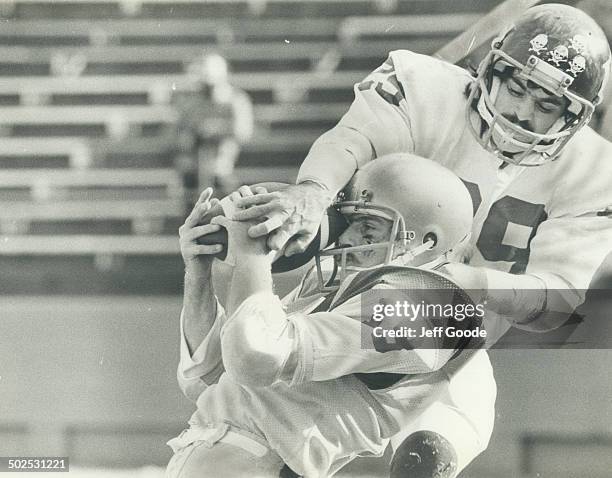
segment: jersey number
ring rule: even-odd
[[[530,253],[530,244],[537,231],[538,226],[548,218],[543,204],[534,204],[509,196],[505,196],[493,203],[483,224],[477,243],[478,249],[485,259],[492,262],[498,261],[513,262],[509,272],[516,274],[524,273],[528,264]],[[528,229],[523,235],[527,236],[525,246],[511,245],[503,243],[508,229],[513,225]],[[479,190],[476,184],[464,180],[472,197],[475,212],[480,204],[481,198]]]
[[[399,107],[401,101],[405,99],[405,93],[402,85],[394,72],[394,67],[392,59],[390,57],[373,73],[372,77],[381,80],[377,81],[371,79],[364,81],[358,85],[358,90],[363,91],[368,90],[373,88],[380,97],[389,104]]]

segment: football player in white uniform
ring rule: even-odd
[[[287,476],[328,477],[359,455],[381,456],[390,440],[400,430],[421,446],[410,477],[431,476],[452,477],[488,445],[493,423],[495,384],[488,358],[480,342],[436,338],[420,347],[410,340],[376,339],[361,310],[368,291],[409,289],[406,300],[421,300],[411,294],[420,289],[435,290],[450,300],[472,301],[464,292],[436,270],[461,253],[470,235],[473,208],[471,198],[463,183],[447,169],[428,160],[407,154],[394,154],[365,166],[355,176],[337,207],[349,222],[336,247],[322,254],[334,257],[331,277],[320,268],[307,274],[299,287],[281,302],[272,292],[271,255],[264,239],[253,240],[246,235],[249,224],[233,221],[232,201],[222,201],[224,216],[215,216],[210,224],[199,225],[215,206],[209,199],[212,191],[206,190],[180,230],[181,248],[186,265],[184,306],[181,317],[181,357],[177,375],[183,392],[198,404],[188,429],[169,443],[176,453],[168,465],[167,477],[270,477]],[[211,270],[213,255],[219,254],[220,246],[198,244],[198,238],[218,232],[221,226],[229,232],[224,258],[232,270],[226,313],[215,298]],[[481,323],[471,319],[462,322],[465,330]],[[401,461],[394,471],[403,474],[407,461]],[[417,196],[411,201],[404,192],[406,187]],[[422,416],[427,417],[427,432],[422,432]],[[243,195],[251,195],[249,187],[240,189]],[[429,476],[422,473],[422,466],[430,468]]]
[[[300,169],[297,185],[279,192],[242,199],[239,205],[248,209],[236,216],[238,221],[264,217],[268,220],[249,229],[252,236],[267,235],[270,248],[285,249],[286,256],[303,250],[311,240],[326,206],[357,170],[383,154],[408,151],[433,160],[452,170],[466,183],[472,195],[475,213],[467,264],[453,264],[446,269],[463,284],[470,283],[472,288],[508,290],[513,293],[490,297],[489,305],[507,320],[498,320],[496,337],[512,326],[540,332],[557,328],[583,300],[593,276],[612,247],[612,222],[607,218],[612,200],[612,146],[587,126],[607,80],[611,58],[608,40],[594,20],[578,9],[564,5],[548,4],[530,8],[495,42],[474,76],[463,69],[434,58],[405,51],[392,51],[385,63],[354,87],[355,100],[338,124],[315,142]]]

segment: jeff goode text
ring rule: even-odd
[[[446,327],[437,327],[429,328],[425,327],[415,328],[404,326],[391,329],[384,328],[383,326],[375,326],[372,330],[372,335],[377,338],[440,338],[444,337],[453,338],[474,338],[478,337],[482,338],[486,338],[487,334],[485,330],[481,327],[477,327],[473,329],[458,329],[452,326]]]

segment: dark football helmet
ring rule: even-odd
[[[500,37],[493,41],[491,50],[479,65],[476,78],[472,86],[468,103],[468,121],[480,144],[504,161],[525,166],[537,166],[557,158],[567,141],[590,120],[595,108],[602,100],[601,95],[609,74],[611,55],[608,41],[604,33],[591,17],[576,8],[559,4],[548,4],[530,8]],[[549,93],[567,99],[569,104],[564,114],[543,135],[532,132],[503,117],[494,105],[503,76],[516,72],[522,80],[533,82]],[[470,120],[474,107],[482,121],[479,126]]]

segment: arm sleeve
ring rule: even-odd
[[[591,213],[582,217],[553,218],[543,222],[531,244],[531,255],[526,272],[541,279],[547,285],[546,304],[544,314],[525,328],[544,331],[553,329],[563,324],[577,307],[584,302],[586,292],[596,272],[612,249],[612,219]]]
[[[584,300],[584,294],[595,274],[605,258],[612,250],[612,218],[598,216],[594,213],[581,217],[553,218],[543,222],[540,226],[531,244],[531,254],[526,272],[537,276],[543,279],[549,289],[573,288],[576,292],[577,306]]]
[[[612,220],[593,212],[578,216],[553,217],[541,223],[530,247],[529,262],[524,274],[515,274],[486,268],[488,309],[515,327],[533,332],[548,332],[562,326],[585,300],[586,293],[596,272],[612,249]],[[502,335],[493,333],[490,321],[487,328],[490,333],[488,339]]]
[[[177,372],[178,383],[185,396],[191,400],[196,401],[201,392],[208,386],[217,382],[224,370],[222,358],[219,334],[225,320],[225,311],[217,300],[217,314],[213,325],[208,334],[191,356],[189,352],[183,328],[183,316],[181,312],[180,325],[180,357]]]
[[[305,382],[327,380],[354,373],[389,372],[411,374],[432,372],[443,366],[455,352],[454,348],[441,348],[442,339],[428,339],[426,348],[422,341],[414,342],[404,340],[394,343],[375,343],[371,333],[371,327],[361,322],[361,302],[358,296],[347,301],[339,310],[309,314],[286,314],[278,298],[272,294],[262,292],[248,297],[227,321],[221,332],[223,359],[227,372],[240,384],[256,387],[265,387],[281,381],[294,385]]]
[[[227,372],[237,383],[252,387],[264,387],[269,386],[282,379],[287,363],[296,344],[292,330],[292,324],[288,321],[283,307],[278,297],[271,292],[261,291],[247,297],[240,304],[222,327],[220,334],[223,362]]]
[[[311,148],[299,171],[298,182],[310,180],[323,184],[334,193],[338,191],[345,185],[356,170],[375,157],[394,152],[414,150],[407,102],[405,96],[405,87],[398,78],[392,53],[381,67],[375,70],[360,83],[354,86],[355,99],[347,112],[335,127],[318,138]]]
[[[331,312],[321,312],[308,315],[298,315],[291,318],[299,345],[296,349],[296,366],[292,379],[292,384],[308,381],[323,381],[354,373],[370,373],[381,372],[411,374],[428,373],[439,369],[454,355],[455,349],[442,347],[443,338],[428,338],[426,347],[420,338],[405,338],[399,339],[375,338],[372,325],[361,322],[361,300],[357,297],[346,302],[342,307]],[[410,327],[418,333],[422,325],[430,329],[434,325],[420,320],[419,324]]]

